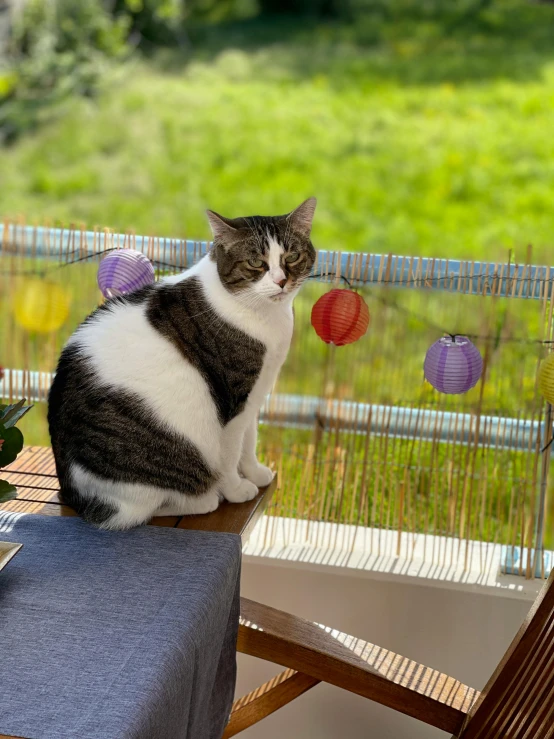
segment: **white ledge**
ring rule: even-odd
[[[399,582],[533,601],[544,584],[544,579],[526,579],[524,575],[508,575],[502,573],[503,546],[497,544],[429,535],[371,529],[349,525],[264,516],[255,529],[243,550],[244,561],[259,564],[307,569],[317,571],[340,570],[344,575]]]

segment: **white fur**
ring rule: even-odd
[[[268,235],[269,251],[269,269],[268,274],[274,284],[278,285],[283,279],[287,279],[285,273],[281,266],[281,257],[284,252],[284,247],[272,237]]]
[[[202,453],[210,465],[216,466],[219,454],[217,439],[214,445],[211,435],[218,424],[217,414],[208,388],[200,373],[191,365],[184,361],[177,348],[152,327],[146,318],[144,305],[128,305],[116,303],[109,312],[97,313],[95,319],[80,327],[69,342],[76,343],[89,358],[99,376],[110,386],[131,391],[143,398],[146,406],[159,420],[190,439]],[[195,423],[191,426],[189,418],[195,418]]]
[[[144,306],[116,304],[79,328],[70,340],[91,360],[103,384],[131,391],[139,395],[158,422],[168,425],[194,443],[211,467],[220,473],[220,482],[216,489],[197,499],[146,485],[109,483],[75,464],[71,468],[73,482],[83,497],[94,497],[119,503],[119,514],[111,519],[107,526],[122,528],[144,522],[156,513],[164,515],[209,512],[217,507],[219,493],[232,502],[242,502],[255,496],[259,487],[269,484],[274,474],[256,459],[257,415],[266,395],[272,388],[289,349],[293,327],[292,301],[296,292],[279,286],[279,262],[282,247],[274,241],[270,249],[270,271],[249,289],[233,295],[226,290],[219,279],[216,264],[207,256],[184,274],[164,279],[165,283],[175,283],[195,276],[201,280],[212,308],[214,322],[222,319],[265,344],[266,350],[263,366],[243,411],[222,430],[209,389],[200,373],[184,359],[175,347],[148,323]]]

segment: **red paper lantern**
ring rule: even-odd
[[[342,289],[333,289],[318,300],[313,307],[311,317],[311,323],[319,337],[326,343],[342,346],[357,341],[366,333],[370,319],[368,306],[359,294],[350,290]]]

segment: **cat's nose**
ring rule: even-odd
[[[287,278],[284,278],[277,282],[277,283],[283,290],[287,283]]]

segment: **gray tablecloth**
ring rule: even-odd
[[[0,513],[0,540],[24,543],[24,548],[0,574],[0,733],[39,739],[215,739],[221,737],[232,704],[236,670],[235,651],[239,612],[240,544],[238,536],[150,527],[124,532],[99,532],[78,519]]]

